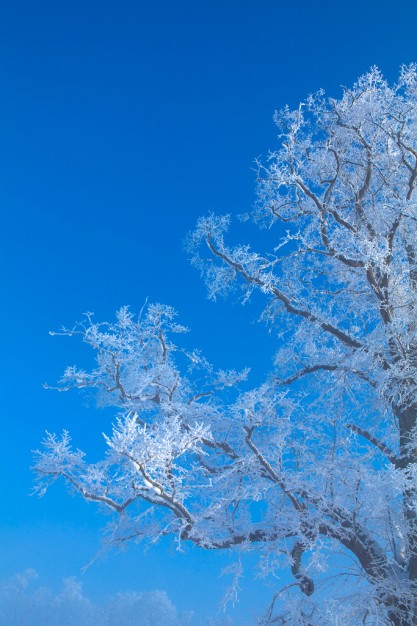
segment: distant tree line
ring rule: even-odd
[[[170,599],[165,591],[151,591],[145,592],[129,591],[119,592],[111,596],[108,601],[100,605],[89,599],[83,592],[81,583],[74,578],[64,579],[62,589],[57,593],[46,587],[34,584],[39,575],[32,569],[28,570],[0,583],[0,626],[75,626],[148,626],[233,626],[231,619],[226,616],[218,618],[200,618],[191,611],[179,612]]]

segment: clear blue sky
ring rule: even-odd
[[[56,487],[43,500],[29,498],[31,450],[37,447],[45,429],[53,431],[69,428],[77,445],[94,450],[102,430],[109,430],[113,414],[84,406],[80,396],[43,391],[42,382],[54,383],[68,363],[82,363],[88,357],[75,340],[48,337],[48,331],[75,322],[85,310],[95,311],[99,319],[108,319],[123,303],[139,309],[146,298],[175,306],[192,332],[190,340],[220,367],[254,366],[254,380],[269,369],[274,346],[256,320],[256,311],[228,303],[215,305],[206,301],[203,287],[180,246],[199,215],[212,211],[241,213],[251,207],[254,197],[253,159],[274,147],[273,111],[287,103],[294,106],[309,93],[321,87],[334,96],[375,63],[393,81],[401,64],[417,60],[417,4],[412,0],[395,2],[304,0],[291,3],[280,0],[141,1],[3,0],[0,11],[1,142],[0,161],[2,288],[5,295],[1,309],[3,414],[1,446],[2,514],[0,578],[30,566],[38,570],[46,583],[76,574],[99,548],[99,529],[105,521],[94,509]],[[178,556],[169,545],[162,545],[146,556],[136,547],[94,565],[83,578],[85,588],[96,596],[120,589],[166,589],[177,606],[215,613],[225,580],[217,578],[224,559],[196,551]],[[245,576],[243,598],[233,617],[237,622],[268,597]],[[249,226],[241,237],[250,237]]]

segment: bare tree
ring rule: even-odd
[[[257,290],[267,302],[262,316],[279,338],[274,371],[258,389],[237,391],[247,372],[216,372],[198,353],[177,349],[171,341],[172,332],[180,332],[169,307],[151,306],[136,320],[123,308],[116,324],[102,327],[89,318],[67,334],[78,333],[97,350],[98,366],[90,374],[71,367],[64,376],[63,387],[99,388],[102,400],[121,408],[105,460],[87,465],[81,453],[70,450],[69,437],[49,436],[37,464],[41,488],[60,475],[86,498],[109,506],[118,518],[111,531],[111,543],[171,533],[206,549],[257,550],[265,574],[287,565],[295,581],[276,592],[262,624],[363,625],[417,626],[417,442],[416,433],[417,207],[414,196],[417,173],[417,68],[413,65],[403,68],[398,83],[391,88],[374,68],[336,101],[319,92],[293,111],[286,108],[276,114],[280,144],[266,165],[259,164],[258,203],[251,217],[276,240],[270,251],[255,252],[247,245],[231,246],[224,240],[231,218],[212,215],[201,220],[188,240],[188,249],[206,281],[211,299],[241,289],[244,302]],[[339,581],[355,582],[355,594],[330,583],[332,572]]]

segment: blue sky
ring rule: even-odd
[[[99,548],[99,530],[105,521],[94,509],[56,487],[43,500],[29,498],[31,450],[37,447],[45,429],[56,431],[69,427],[77,445],[94,450],[102,430],[109,430],[113,413],[86,407],[79,396],[44,391],[42,382],[54,383],[68,363],[86,363],[89,355],[73,340],[49,337],[48,331],[77,321],[85,310],[95,311],[98,319],[109,319],[123,303],[139,310],[146,298],[173,305],[192,332],[189,339],[220,367],[253,366],[255,382],[269,369],[274,345],[256,319],[256,307],[244,309],[230,302],[214,305],[205,299],[204,287],[182,251],[182,240],[199,216],[209,211],[238,213],[250,209],[254,199],[253,159],[273,149],[276,135],[272,120],[273,110],[287,104],[294,106],[309,93],[322,87],[333,96],[376,63],[390,80],[395,80],[400,64],[417,60],[417,4],[411,0],[397,2],[304,0],[292,4],[279,0],[167,1],[3,1],[0,23],[1,116],[0,189],[2,207],[1,266],[4,303],[1,309],[3,407],[1,469],[2,481],[1,578],[32,566],[50,583],[76,574]],[[139,547],[99,562],[83,576],[84,585],[94,596],[130,587],[139,590],[165,588],[177,606],[215,613],[226,580],[217,578],[224,558],[195,551],[180,556],[166,543],[144,557]],[[249,572],[243,583],[244,594],[234,616],[238,623],[269,596],[251,582]],[[238,227],[242,240],[253,237],[250,226]]]

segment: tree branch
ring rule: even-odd
[[[269,285],[257,277],[249,275],[241,264],[230,259],[227,255],[220,251],[213,245],[210,235],[207,235],[207,243],[209,248],[215,256],[219,257],[238,272],[243,277],[246,282],[254,284],[262,288],[266,288],[274,295],[276,299],[282,302],[288,312],[295,315],[303,318],[309,322],[313,323],[335,337],[346,346],[352,348],[361,348],[363,344],[335,326],[318,318],[315,314],[305,309],[299,309],[292,303],[289,297],[277,288]]]
[[[346,428],[359,435],[364,438],[373,445],[384,454],[389,461],[396,467],[400,467],[400,462],[397,456],[393,450],[383,442],[369,432],[354,424],[346,424]]]

